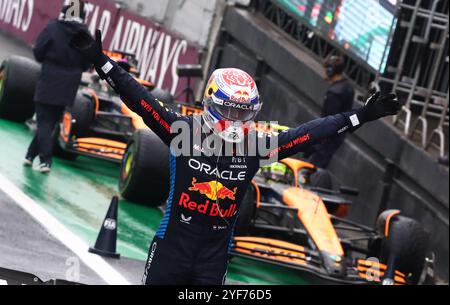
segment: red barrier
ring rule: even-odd
[[[154,23],[129,11],[124,10],[107,0],[90,0],[87,6],[87,18],[86,23],[92,33],[98,28],[102,29],[104,36],[104,45],[105,49],[123,51],[136,54],[139,61],[139,69],[141,73],[141,78],[153,81],[158,87],[170,90],[173,95],[186,84],[180,81],[176,73],[176,68],[178,64],[198,63],[198,50],[192,45],[188,44],[186,40],[180,38]],[[0,28],[32,46],[39,34],[49,21],[57,17],[65,0],[0,0]]]

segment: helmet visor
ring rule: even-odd
[[[238,108],[230,107],[222,105],[214,104],[212,106],[215,111],[221,116],[226,119],[233,121],[238,121],[245,122],[250,121],[254,119],[258,113],[258,111],[251,109],[253,110]]]
[[[226,101],[216,98],[212,97],[207,100],[208,106],[212,108],[220,117],[228,120],[233,121],[247,122],[255,119],[261,108],[261,104],[238,103],[233,101],[225,100]]]

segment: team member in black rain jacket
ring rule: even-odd
[[[80,53],[70,47],[69,43],[75,33],[82,31],[88,31],[86,27],[83,23],[84,17],[84,6],[82,1],[79,16],[74,16],[68,12],[69,7],[64,7],[60,19],[50,22],[38,37],[36,44],[33,50],[35,58],[38,62],[42,63],[42,70],[38,80],[34,97],[37,121],[37,132],[28,149],[24,163],[25,166],[32,166],[34,160],[38,155],[40,158],[40,165],[37,169],[43,173],[49,173],[51,169],[53,150],[53,132],[56,125],[61,119],[65,107],[70,106],[73,104],[81,79],[82,72],[88,69],[91,65]]]
[[[345,63],[343,58],[339,56],[329,56],[324,62],[324,67],[327,81],[330,85],[325,95],[324,102],[322,109],[322,117],[330,116],[345,112],[351,111],[353,107],[355,95],[355,91],[351,83],[344,75]],[[313,147],[309,161],[319,168],[326,169],[329,165],[334,155],[342,145],[344,142],[346,137],[345,133],[333,138],[325,140]]]

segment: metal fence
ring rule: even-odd
[[[400,114],[394,118],[394,124],[402,128],[403,133],[408,137],[419,142],[423,149],[438,149],[440,155],[444,156],[448,152],[449,100],[449,58],[448,54],[449,26],[449,4],[447,0],[403,0],[399,5],[398,26],[393,41],[392,49],[388,63],[387,72],[383,75],[378,75],[374,85],[394,91],[404,100],[405,104]]]

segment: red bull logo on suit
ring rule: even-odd
[[[197,179],[193,177],[192,186],[188,189],[191,191],[195,191],[199,192],[203,195],[214,201],[218,199],[226,199],[235,200],[235,195],[237,191],[237,187],[231,190],[226,187],[221,183],[216,181],[212,181],[204,183],[197,183]]]
[[[192,185],[188,190],[192,192],[197,192],[209,199],[202,203],[198,203],[192,200],[190,195],[186,193],[182,193],[179,202],[179,206],[191,211],[195,211],[199,213],[213,217],[231,218],[237,213],[237,204],[233,203],[226,208],[223,208],[216,203],[217,200],[223,200],[228,199],[232,201],[236,200],[237,187],[232,190],[226,187],[221,183],[217,181],[203,182],[197,182],[197,178],[193,178]]]
[[[223,209],[219,207],[217,203],[206,200],[206,202],[201,204],[191,200],[191,197],[186,193],[182,193],[179,202],[179,206],[191,211],[194,211],[206,215],[213,217],[217,217],[230,218],[236,214],[237,210],[237,204],[233,203],[227,208]]]

